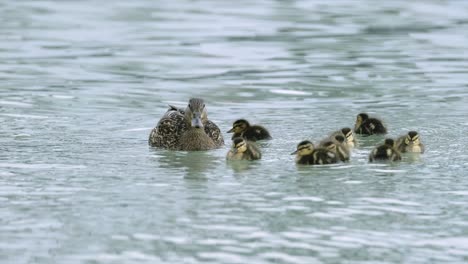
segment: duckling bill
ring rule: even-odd
[[[233,133],[232,139],[236,138],[237,137],[242,137],[250,141],[267,140],[272,139],[272,138],[269,132],[265,127],[258,125],[250,125],[250,124],[247,120],[243,119],[239,119],[234,122],[232,128],[226,133]]]
[[[354,132],[358,134],[368,135],[379,134],[386,134],[387,130],[382,121],[376,118],[369,117],[369,115],[365,113],[361,113],[357,115],[355,126],[354,128]]]
[[[401,156],[398,150],[396,150],[394,140],[390,138],[385,139],[385,140],[384,144],[378,146],[372,150],[369,156],[369,162],[380,161],[399,161],[401,160]]]
[[[155,128],[151,131],[148,142],[150,146],[172,150],[196,151],[201,150],[207,150],[217,148],[225,144],[221,132],[217,125],[208,119],[207,112],[205,106],[204,100],[199,98],[191,98],[184,111],[171,105],[168,110],[159,121]]]
[[[424,145],[421,142],[420,137],[418,132],[414,131],[410,131],[407,135],[399,137],[396,144],[399,151],[403,153],[407,152],[418,153],[424,153],[425,149]]]
[[[318,148],[316,149],[313,143],[307,140],[300,142],[297,146],[296,151],[290,154],[296,156],[295,160],[296,164],[309,165],[320,165],[337,163],[338,159],[336,154],[324,148]]]
[[[233,139],[232,148],[228,151],[227,156],[227,160],[256,160],[261,159],[261,153],[257,146],[256,146],[254,142],[250,142],[241,137],[237,137]]]

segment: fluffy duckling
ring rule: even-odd
[[[237,137],[242,137],[250,141],[255,141],[259,140],[270,139],[272,138],[270,134],[267,129],[262,126],[258,125],[250,125],[248,121],[244,119],[239,119],[234,122],[232,128],[226,133],[234,133],[232,137],[232,139],[236,138]]]
[[[323,148],[319,148],[315,149],[313,143],[307,140],[300,142],[297,146],[296,150],[290,155],[296,155],[295,162],[296,160],[296,164],[310,165],[315,164],[321,164],[319,165],[337,163],[338,159],[336,154],[328,150]]]
[[[217,148],[225,144],[220,130],[217,125],[208,119],[204,101],[198,98],[191,98],[184,111],[171,105],[169,109],[159,121],[155,128],[151,132],[149,138],[149,145],[155,147],[163,148],[171,150],[181,150],[188,151],[207,150]]]
[[[423,144],[421,143],[419,134],[415,131],[409,131],[407,135],[399,137],[397,140],[396,145],[398,150],[403,153],[405,152],[420,153],[424,153],[425,148]]]
[[[333,133],[332,132],[331,138],[333,138],[337,136],[337,135],[341,135],[344,136],[345,140],[344,144],[349,148],[352,148],[357,146],[357,143],[352,129],[348,127],[345,127]]]
[[[336,154],[338,159],[343,162],[348,162],[350,157],[350,152],[348,148],[344,145],[345,139],[342,135],[337,135],[331,140],[329,140],[322,143],[321,144],[322,147]]]
[[[355,133],[360,134],[366,135],[381,134],[386,134],[387,130],[385,126],[383,125],[382,121],[376,118],[369,117],[367,113],[361,113],[357,115],[356,121],[354,129]]]
[[[257,160],[261,158],[261,153],[257,146],[256,146],[254,142],[250,142],[241,137],[237,137],[233,139],[233,141],[232,148],[228,151],[227,156],[227,160]]]
[[[398,150],[395,149],[395,143],[393,139],[389,138],[385,139],[384,144],[378,146],[372,150],[369,156],[369,162],[380,161],[399,161],[401,160],[401,156]]]

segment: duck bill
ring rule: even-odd
[[[191,126],[195,128],[203,128],[203,124],[201,118],[201,114],[199,113],[194,113],[194,116],[191,121]]]
[[[293,152],[289,155],[293,155],[297,154],[298,151],[297,150]]]
[[[231,129],[226,132],[228,133],[233,133],[234,132],[234,128],[231,128]]]

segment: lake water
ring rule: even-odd
[[[462,1],[139,1],[1,1],[0,10],[0,263],[415,263],[468,263],[468,114],[468,2]],[[407,156],[398,164],[368,164],[367,155],[384,137],[360,138],[361,146],[353,151],[350,163],[330,166],[297,167],[291,154],[299,140],[310,139],[317,142],[331,131],[354,124],[356,114],[364,111],[382,118],[388,126],[390,136],[395,137],[414,129],[419,131],[427,152],[420,156]],[[183,107],[192,96],[205,98],[209,116],[224,132],[226,147],[218,150],[188,153],[152,149],[146,144],[149,133],[171,103]],[[225,155],[230,145],[228,130],[234,120],[242,117],[269,128],[274,140],[260,143],[264,159],[252,163],[226,164]]]

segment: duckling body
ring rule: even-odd
[[[226,159],[229,160],[256,160],[261,159],[261,153],[260,151],[254,142],[250,142],[241,137],[237,137],[233,139],[233,141],[232,148],[228,151]]]
[[[151,131],[148,142],[150,146],[172,150],[196,151],[201,150],[207,150],[217,148],[225,144],[220,130],[217,125],[208,119],[203,99],[196,98],[192,98],[184,111],[172,105],[159,121],[156,127]]]
[[[337,158],[341,161],[344,162],[348,162],[350,158],[350,152],[348,148],[344,145],[345,138],[344,137],[340,135],[336,135],[332,140],[325,141],[320,144],[320,146],[336,154]]]
[[[352,129],[348,127],[346,127],[334,132],[333,134],[329,137],[333,139],[334,138],[338,135],[340,135],[344,136],[345,139],[344,144],[345,145],[349,148],[353,148],[357,146],[357,142],[356,140]]]
[[[394,147],[395,143],[393,139],[389,138],[385,140],[384,144],[378,146],[372,150],[369,156],[369,162],[380,161],[399,161],[401,160],[401,156],[398,150]]]
[[[296,154],[295,160],[296,164],[307,165],[320,165],[337,163],[338,159],[336,154],[324,148],[319,148],[315,149],[314,144],[306,139],[298,144],[295,152],[291,153],[292,155]]]
[[[382,121],[376,118],[369,117],[368,114],[364,113],[360,113],[357,117],[354,129],[354,132],[358,134],[368,135],[379,134],[386,134],[387,130]]]
[[[265,127],[258,125],[250,125],[250,124],[247,120],[243,119],[239,119],[234,122],[232,128],[226,133],[234,133],[232,137],[232,139],[236,138],[237,137],[242,137],[250,141],[267,140],[272,139],[271,135]]]
[[[399,151],[403,153],[407,152],[418,153],[424,153],[425,149],[424,145],[421,142],[418,132],[414,131],[410,131],[407,135],[399,137],[397,140],[396,145]]]

